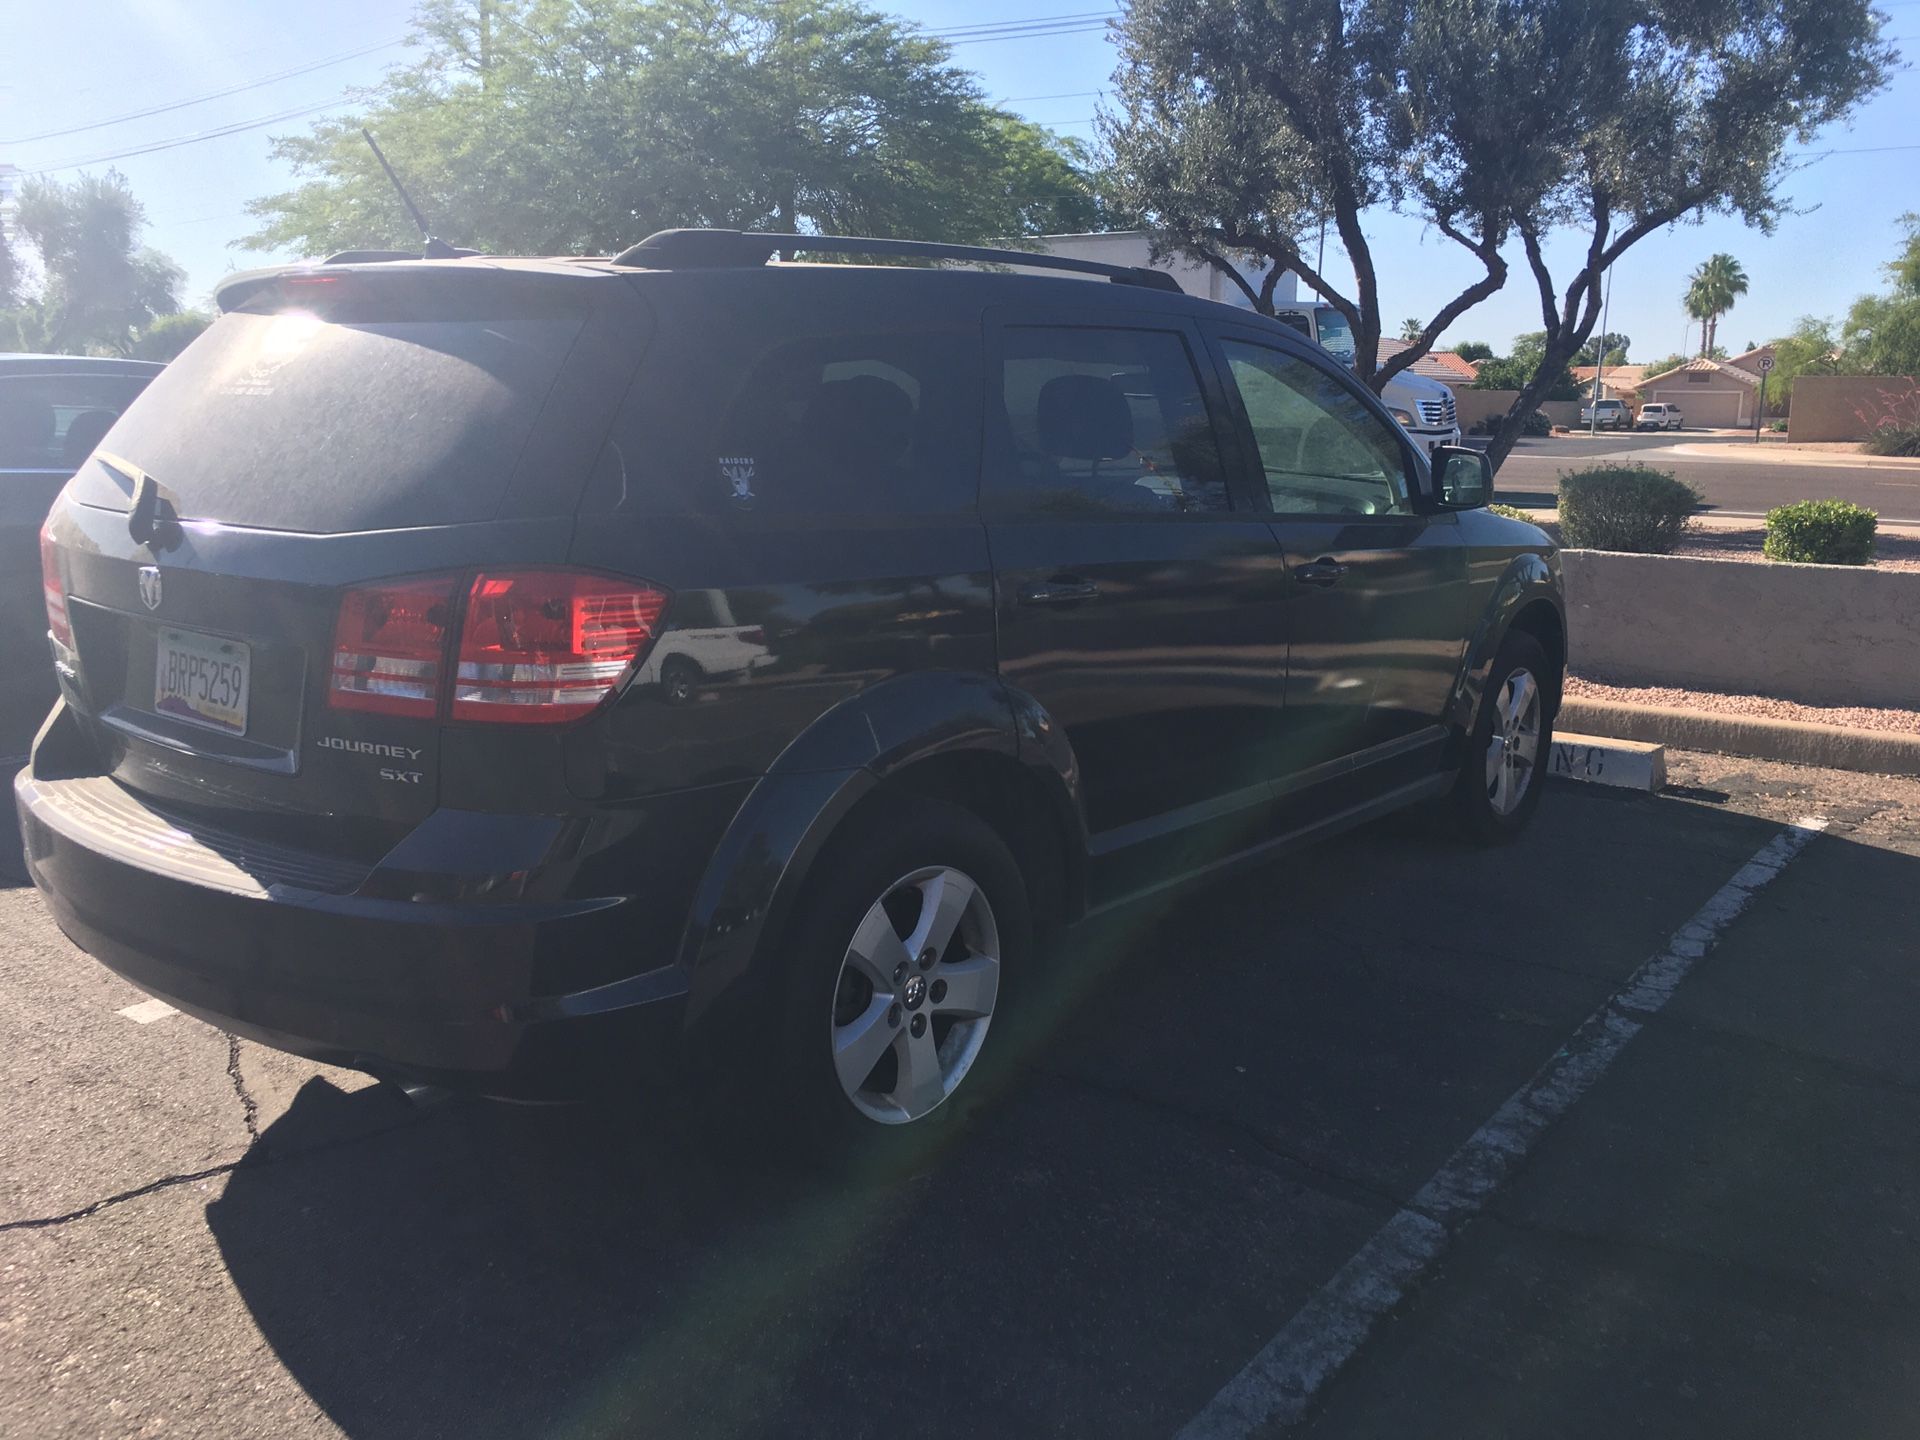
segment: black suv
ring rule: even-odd
[[[1487,512],[1488,465],[1468,449],[1417,454],[1372,393],[1283,325],[1188,297],[1156,272],[947,245],[668,231],[612,259],[321,264],[229,280],[220,319],[117,422],[54,507],[41,548],[61,697],[15,786],[31,874],[66,933],[131,981],[222,1028],[325,1061],[511,1096],[558,1096],[621,1068],[658,1081],[717,1051],[780,1057],[776,1093],[804,1119],[875,1140],[931,1113],[962,1084],[1045,928],[1421,800],[1448,798],[1476,837],[1513,836],[1535,808],[1565,659],[1557,558],[1541,531]],[[765,263],[795,249],[998,262],[1083,276],[903,265]]]

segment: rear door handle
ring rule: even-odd
[[[1031,584],[1022,588],[1019,593],[1019,602],[1030,605],[1075,603],[1099,598],[1100,590],[1096,583],[1071,576],[1058,576],[1046,582]]]
[[[1302,583],[1324,588],[1335,586],[1349,571],[1349,566],[1330,557],[1323,557],[1317,560],[1300,566],[1294,571],[1296,579]]]

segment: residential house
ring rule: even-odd
[[[1472,386],[1476,377],[1474,364],[1449,351],[1432,351],[1415,362],[1410,368],[1412,373],[1447,385],[1455,391]],[[1378,348],[1378,361],[1382,364],[1410,347],[1407,343],[1396,339],[1381,337]]]
[[[1688,428],[1750,428],[1753,424],[1760,380],[1757,370],[1749,370],[1730,361],[1696,358],[1675,369],[1642,378],[1639,396],[1640,403],[1659,402],[1679,407]]]
[[[1594,387],[1596,376],[1600,379],[1599,399],[1619,399],[1636,408],[1641,399],[1639,387],[1648,367],[1643,365],[1621,364],[1602,368],[1593,366],[1570,366],[1583,405],[1594,400]]]

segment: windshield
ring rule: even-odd
[[[1320,306],[1314,311],[1319,344],[1346,365],[1351,366],[1354,360],[1354,344],[1351,329],[1345,317],[1337,310],[1330,306]]]
[[[151,475],[172,497],[182,517],[320,534],[491,519],[517,465],[523,445],[582,322],[574,315],[548,313],[499,318],[353,318],[336,323],[303,309],[226,315],[162,373],[109,431],[99,450]],[[123,509],[137,480],[107,464],[90,464],[75,478],[70,494],[82,504]]]

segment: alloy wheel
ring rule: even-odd
[[[999,997],[1000,938],[992,908],[978,884],[952,867],[930,866],[901,877],[872,903],[847,946],[835,991],[830,1029],[833,1063],[844,1094],[859,1111],[879,1123],[902,1124],[923,1118],[955,1091],[977,1058]]]
[[[1485,776],[1489,805],[1498,816],[1509,816],[1519,808],[1535,780],[1540,743],[1541,691],[1531,672],[1523,667],[1510,672],[1498,693],[1486,758]]]

